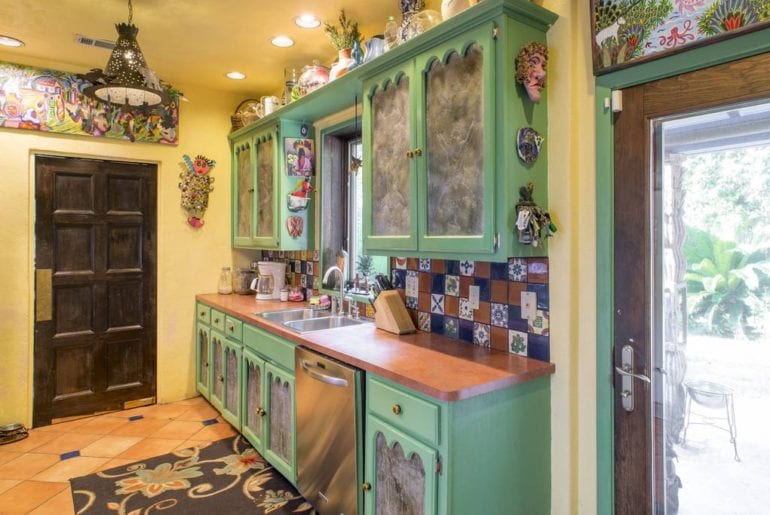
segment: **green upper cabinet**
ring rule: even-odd
[[[232,178],[232,244],[237,248],[304,250],[312,239],[308,237],[308,232],[312,227],[311,209],[295,210],[297,206],[289,206],[288,197],[304,178],[288,175],[286,162],[285,139],[301,138],[301,123],[280,120],[274,126],[264,127],[255,126],[254,130],[240,131],[237,139],[231,139],[233,169]],[[289,216],[293,218],[295,228],[298,223],[303,227],[299,235],[290,235],[287,226]]]

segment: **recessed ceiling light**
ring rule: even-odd
[[[290,47],[294,45],[294,41],[290,37],[281,35],[282,36],[277,36],[272,39],[271,42],[274,46],[285,48]]]
[[[236,80],[242,80],[246,78],[246,75],[240,72],[236,71],[233,71],[226,73],[226,76],[231,79]]]
[[[314,28],[319,27],[321,23],[319,19],[315,16],[311,14],[303,14],[293,19],[296,25],[302,28]]]
[[[20,47],[24,46],[24,42],[18,39],[4,35],[0,35],[0,45],[10,47]]]

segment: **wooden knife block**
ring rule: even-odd
[[[376,310],[375,315],[375,327],[394,334],[405,334],[414,333],[416,329],[397,290],[386,290],[381,292],[375,301],[374,306]]]

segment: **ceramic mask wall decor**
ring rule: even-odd
[[[536,162],[538,158],[544,138],[534,129],[530,127],[525,127],[517,130],[517,152],[520,159],[524,162],[530,164]]]
[[[188,155],[184,155],[181,165],[183,169],[179,176],[181,180],[178,186],[181,191],[181,207],[187,211],[189,215],[187,221],[189,225],[195,228],[201,228],[204,224],[202,217],[208,206],[209,193],[213,190],[214,177],[208,175],[217,162],[202,155],[197,155],[193,161]]]
[[[516,64],[516,81],[522,84],[528,96],[532,102],[539,102],[542,90],[545,86],[546,78],[546,70],[548,55],[548,49],[543,43],[531,42],[524,46],[520,51],[517,57]]]

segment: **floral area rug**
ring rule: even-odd
[[[313,513],[312,506],[304,500],[294,487],[254,450],[241,435],[215,442],[204,448],[190,448],[70,480],[76,513],[135,515],[159,512],[193,514],[270,514]]]

